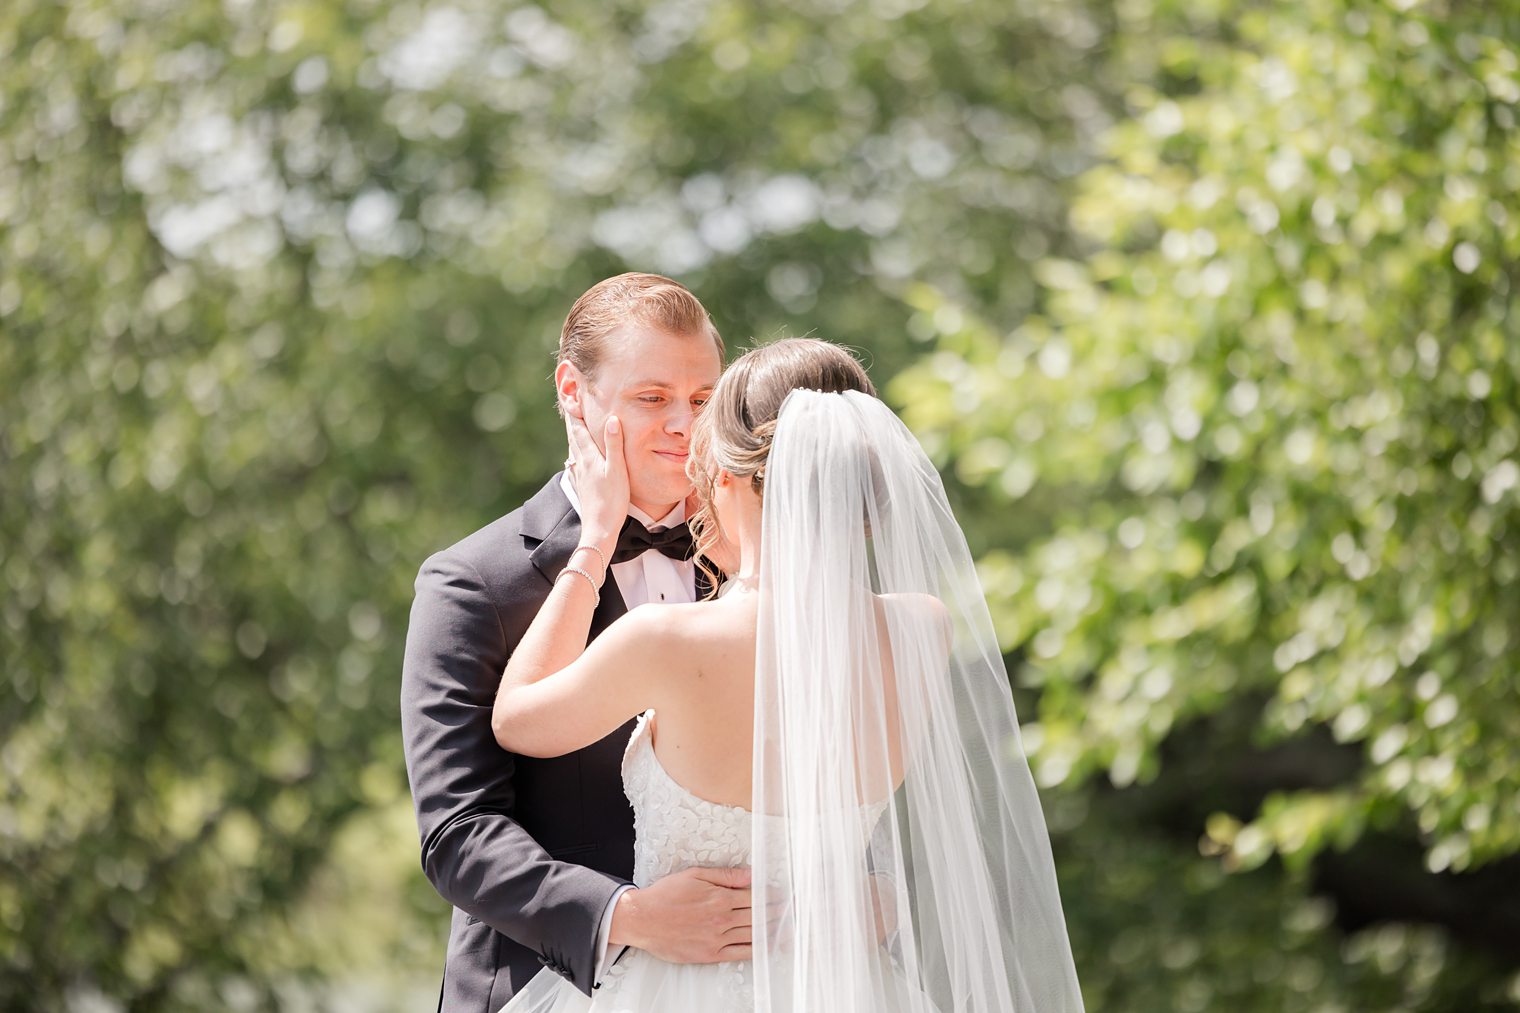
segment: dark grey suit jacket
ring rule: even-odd
[[[436,889],[454,908],[439,1008],[450,1013],[494,1013],[543,966],[550,966],[588,994],[594,983],[596,935],[607,904],[620,885],[631,881],[633,857],[633,814],[621,786],[620,764],[633,721],[598,743],[559,758],[537,759],[509,754],[496,744],[489,721],[502,670],[580,538],[580,523],[556,477],[522,507],[426,560],[418,574],[406,645],[401,694],[401,715],[407,769],[419,827],[423,870]],[[607,581],[591,628],[593,638],[627,610],[614,581]]]

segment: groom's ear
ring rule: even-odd
[[[584,419],[584,408],[582,398],[584,379],[580,371],[570,361],[561,361],[556,368],[555,377],[557,396],[562,411],[566,416]]]

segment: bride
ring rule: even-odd
[[[635,884],[693,866],[749,866],[754,886],[751,933],[736,937],[726,964],[672,964],[639,950],[625,952],[590,999],[547,969],[517,994],[504,1013],[708,1013],[745,1010],[826,1013],[1082,1010],[1046,829],[1019,736],[1002,660],[967,548],[933,466],[848,353],[827,342],[797,338],[753,349],[724,373],[696,425],[688,467],[701,507],[691,522],[701,554],[728,574],[714,601],[637,608],[583,648],[610,554],[627,510],[628,489],[618,421],[609,418],[602,450],[572,421],[573,478],[582,506],[583,540],[505,669],[492,718],[497,740],[514,753],[552,757],[594,742],[641,714],[622,763],[625,788],[636,814]]]

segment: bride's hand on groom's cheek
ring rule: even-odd
[[[603,449],[598,447],[585,421],[580,417],[565,415],[569,450],[568,469],[579,500],[583,541],[597,544],[609,553],[627,517],[630,493],[621,422],[616,416],[608,416],[604,428]]]
[[[665,877],[645,887],[627,891],[619,899],[613,915],[609,942],[614,945],[629,945],[646,951],[659,958],[676,963],[705,963],[752,959],[750,870],[725,868],[690,868]]]

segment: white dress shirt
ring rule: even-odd
[[[628,610],[649,602],[692,602],[696,600],[694,562],[677,560],[651,549],[630,560],[610,565],[611,574]],[[608,945],[612,918],[618,899],[632,886],[623,886],[613,895],[603,914],[598,933],[596,978],[600,979],[608,966]],[[655,520],[630,503],[629,514],[652,532],[685,522],[685,504],[683,500],[661,519]],[[573,509],[580,514],[580,502],[568,472],[561,475],[561,486]]]

